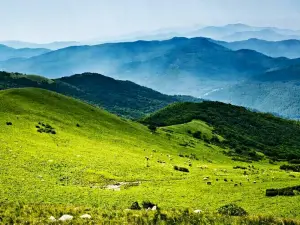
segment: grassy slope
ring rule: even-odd
[[[282,159],[287,159],[300,158],[300,153],[299,149],[300,143],[300,126],[294,121],[290,121],[275,117],[269,114],[256,113],[250,111],[245,108],[218,102],[205,102],[201,103],[177,103],[163,109],[144,119],[142,122],[147,124],[151,124],[159,126],[163,126],[181,124],[189,122],[195,119],[203,120],[215,128],[215,132],[228,140],[230,146],[236,150],[236,152],[249,153],[253,150],[262,152],[271,157]]]
[[[300,196],[265,198],[265,188],[277,188],[298,184],[299,175],[295,173],[295,178],[291,178],[287,173],[278,169],[279,165],[270,165],[266,162],[254,163],[256,169],[248,170],[249,183],[241,170],[234,170],[232,166],[237,165],[249,166],[248,164],[233,162],[221,153],[222,149],[216,146],[208,145],[185,134],[186,130],[195,127],[195,122],[181,127],[166,127],[158,130],[157,134],[151,134],[147,128],[140,124],[124,120],[106,112],[70,98],[51,92],[39,89],[12,89],[0,92],[0,197],[1,206],[0,217],[13,216],[14,212],[4,204],[20,202],[38,204],[37,209],[43,203],[48,203],[47,208],[58,208],[51,211],[56,217],[65,212],[60,209],[67,205],[71,206],[96,207],[103,209],[127,209],[133,201],[149,200],[159,204],[163,209],[180,208],[201,209],[207,212],[213,212],[219,207],[230,202],[234,202],[245,208],[251,214],[270,214],[275,216],[299,218],[300,213],[299,208]],[[117,192],[101,189],[104,185],[116,183],[122,181],[142,181],[141,185]],[[174,165],[188,167],[188,159],[179,157],[179,153],[188,155],[194,153],[199,160],[192,160],[192,166],[189,173],[183,173],[172,170]],[[57,135],[38,133],[35,127],[40,120],[49,124],[56,129]],[[204,134],[211,135],[212,128],[201,122],[199,128]],[[213,185],[209,187],[203,179],[210,175]],[[51,215],[44,212],[35,214],[41,216],[45,221]],[[34,216],[29,213],[25,219],[34,221]],[[236,182],[242,182],[244,186],[234,187]],[[190,143],[191,147],[182,147],[182,143]],[[148,168],[146,164],[145,156],[150,158]],[[5,125],[8,121],[13,123],[12,127]],[[226,183],[222,178],[234,179]],[[165,164],[158,163],[157,160],[164,160]],[[78,122],[82,127],[77,127]],[[263,213],[260,208],[265,208]],[[220,181],[216,182],[217,177]],[[257,183],[253,184],[254,179]]]

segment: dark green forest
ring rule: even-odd
[[[186,123],[195,120],[202,120],[214,127],[214,132],[222,136],[227,140],[223,143],[235,150],[236,154],[247,155],[251,158],[258,158],[256,151],[261,152],[275,160],[282,159],[300,159],[300,126],[296,121],[292,121],[276,117],[270,114],[253,112],[245,108],[223,103],[205,101],[201,103],[177,103],[167,107],[140,121],[145,124],[157,126],[166,126]]]
[[[166,95],[145,87],[141,86],[129,81],[122,81],[107,77],[100,74],[92,73],[77,74],[69,77],[65,77],[51,80],[40,76],[30,75],[26,75],[18,73],[14,73],[0,72],[0,89],[31,87],[41,88],[53,91],[72,97],[76,98],[105,109],[120,116],[133,119],[140,118],[146,115],[154,112],[172,103],[187,101],[200,101],[200,99],[187,96],[172,96]]]

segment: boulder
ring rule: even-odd
[[[61,216],[59,219],[59,221],[68,221],[73,219],[73,216],[65,214],[66,215]]]

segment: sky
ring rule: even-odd
[[[0,40],[19,40],[39,43],[43,43],[55,41],[82,41],[112,37],[139,32],[148,32],[160,29],[182,27],[187,27],[211,25],[222,25],[234,23],[243,23],[256,26],[275,26],[283,28],[295,29],[300,30],[300,0],[0,0]]]

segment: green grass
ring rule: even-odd
[[[300,126],[298,122],[284,119],[276,117],[270,114],[254,112],[246,109],[246,108],[218,102],[205,101],[201,103],[175,103],[141,120],[145,124],[159,126],[167,126],[187,123],[193,120],[201,120],[207,123],[214,128],[214,133],[221,135],[226,139],[226,144],[232,149],[234,149],[236,154],[241,155],[254,159],[261,158],[254,152],[259,151],[276,160],[300,159]]]
[[[123,216],[125,210],[135,201],[141,202],[148,200],[157,204],[165,212],[173,215],[171,210],[200,209],[209,215],[216,212],[219,207],[231,203],[235,203],[242,207],[252,216],[259,215],[300,219],[300,196],[265,198],[265,189],[270,188],[280,188],[299,185],[299,173],[287,172],[279,169],[280,163],[276,165],[269,164],[267,160],[251,163],[256,169],[247,169],[248,176],[244,176],[244,170],[232,168],[238,165],[248,167],[247,163],[233,161],[223,153],[224,149],[214,145],[208,144],[185,133],[185,130],[199,130],[211,137],[213,129],[204,122],[196,121],[182,125],[159,128],[153,135],[147,127],[141,124],[120,118],[100,109],[70,98],[51,92],[39,89],[9,89],[0,93],[0,218],[10,219],[18,223],[20,219],[37,223],[46,219],[52,215],[57,217],[70,211],[77,216],[86,208],[98,222],[102,221],[98,213],[107,211],[111,213],[116,212]],[[117,191],[107,190],[102,187],[119,182],[133,182],[138,180],[142,184]],[[51,125],[57,134],[39,133],[36,126],[40,122]],[[172,169],[175,165],[189,168],[190,173],[183,173]],[[180,157],[179,154],[189,155],[194,154],[199,160]],[[212,185],[208,186],[202,178],[210,176]],[[242,186],[234,187],[234,184],[242,182]],[[7,126],[5,122],[12,122],[12,126]],[[131,213],[140,215],[146,212]],[[230,182],[223,182],[225,177]],[[148,163],[145,157],[149,158]]]

